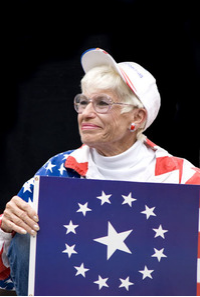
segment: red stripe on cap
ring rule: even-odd
[[[137,90],[130,79],[121,67],[119,67],[123,77],[125,80],[127,84],[132,90],[135,94],[137,92]]]
[[[97,48],[95,49],[103,52],[103,53],[108,54],[105,50],[100,49],[102,48]]]

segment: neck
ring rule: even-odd
[[[121,143],[118,142],[109,144],[110,143],[96,145],[91,147],[95,148],[100,155],[107,157],[115,156],[120,154],[124,152],[130,148],[137,140],[136,138],[129,139],[127,142]]]

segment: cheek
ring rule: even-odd
[[[78,121],[79,133],[81,137],[82,142],[86,142],[85,143],[94,141],[94,142],[98,141],[103,142],[109,142],[117,140],[123,137],[128,130],[128,126],[127,121],[121,114],[114,113],[116,114],[109,113],[111,114],[100,115],[97,117],[89,119],[85,119],[83,115],[79,114],[77,119]],[[101,126],[101,129],[94,130],[90,131],[81,131],[81,122],[86,121],[95,123]]]
[[[79,135],[80,133],[81,135],[81,126],[83,121],[83,117],[82,114],[78,114],[77,120],[78,124]]]
[[[81,119],[82,118],[81,114],[78,114],[77,119],[78,125],[80,125]]]
[[[122,137],[126,133],[128,129],[127,128],[127,124],[120,120],[115,118],[111,118],[110,121],[105,124],[105,127],[103,131],[103,139],[106,140],[116,140]]]
[[[80,115],[78,115],[77,120],[79,132],[80,134],[80,124],[81,120]]]

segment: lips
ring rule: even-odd
[[[82,123],[81,128],[81,130],[90,130],[99,129],[100,127],[100,126],[90,123]]]

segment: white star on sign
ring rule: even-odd
[[[69,224],[67,225],[62,225],[67,229],[66,234],[67,234],[71,232],[75,234],[76,234],[76,230],[75,229],[80,225],[74,225],[72,221],[70,220]]]
[[[146,265],[144,268],[144,270],[138,271],[143,274],[143,279],[142,277],[143,280],[147,277],[151,278],[152,280],[153,278],[151,275],[154,270],[149,270]]]
[[[160,250],[157,250],[155,247],[154,249],[155,253],[150,257],[156,257],[160,263],[161,259],[162,258],[164,258],[162,257],[167,258],[167,257],[164,253],[163,255],[164,248]]]
[[[88,207],[88,202],[83,205],[79,203],[78,202],[79,208],[77,211],[78,212],[82,212],[83,215],[86,216],[86,213],[89,211],[93,211],[89,208]]]
[[[74,267],[77,271],[75,275],[75,276],[80,275],[84,276],[82,277],[86,277],[85,273],[88,271],[88,270],[90,270],[84,267],[84,263],[83,263],[78,267],[79,266],[74,266]]]
[[[110,222],[108,222],[108,236],[103,237],[99,238],[93,240],[107,246],[107,260],[109,260],[111,256],[115,253],[116,250],[120,250],[124,252],[132,254],[131,253],[131,252],[127,246],[124,242],[125,240],[130,234],[133,230],[126,231],[118,233],[116,231]]]
[[[164,240],[165,238],[165,237],[164,233],[168,232],[168,230],[164,230],[162,227],[162,225],[161,225],[157,228],[159,229],[153,229],[151,230],[155,231],[156,235],[155,233],[154,239],[155,238],[159,236],[163,238]]]
[[[113,195],[109,194],[111,195],[106,195],[104,191],[103,190],[101,196],[97,196],[96,198],[101,200],[101,205],[105,204],[103,203],[107,203],[111,204],[110,200],[108,199]]]
[[[74,250],[75,246],[76,245],[70,246],[66,244],[65,243],[66,249],[61,253],[67,253],[69,258],[70,258],[72,254],[76,254],[78,253]]]
[[[131,191],[128,195],[128,196],[123,195],[121,196],[125,199],[124,200],[122,204],[128,204],[131,208],[132,206],[132,202],[136,201],[138,199],[132,198],[132,194]]]
[[[99,285],[99,290],[103,289],[101,288],[104,287],[109,287],[107,283],[106,283],[108,279],[109,278],[105,278],[103,279],[99,274],[98,279],[97,281],[94,281],[94,283]]]
[[[128,292],[129,290],[129,286],[133,285],[135,284],[129,281],[130,277],[125,278],[127,279],[120,279],[122,278],[118,279],[121,281],[121,286],[120,284],[119,288],[125,287]]]
[[[141,213],[146,215],[146,219],[149,219],[150,216],[155,216],[157,215],[153,212],[155,208],[156,207],[149,208],[146,204],[145,206],[145,210],[141,212]]]

